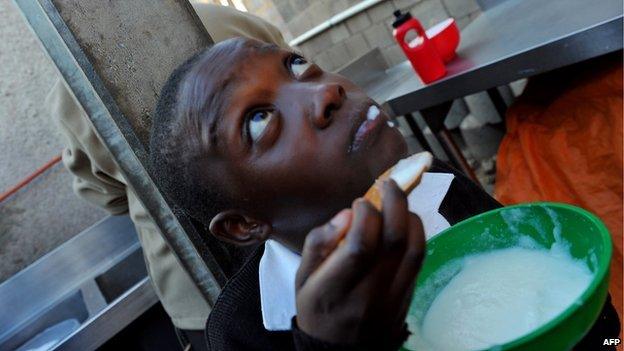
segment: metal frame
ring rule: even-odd
[[[87,321],[86,325],[65,339],[54,348],[57,350],[95,350],[135,320],[139,316],[157,303],[158,299],[152,287],[149,277],[145,277],[95,316]]]
[[[444,122],[451,108],[453,100],[421,110],[420,112],[426,125],[427,125],[449,159],[453,165],[459,169],[477,184],[481,184],[480,183],[473,170],[468,163],[461,150],[455,142],[450,132],[446,127]]]
[[[0,350],[15,349],[50,326],[67,319],[76,319],[82,325],[52,348],[56,350],[95,350],[158,302],[158,298],[147,275],[134,225],[128,216],[109,216],[83,231],[7,280],[0,285],[0,323]],[[113,286],[129,286],[128,290],[120,294],[107,295],[106,291]],[[123,274],[116,270],[118,266],[123,267]],[[142,261],[138,264],[134,261],[137,257]]]
[[[89,117],[98,134],[119,165],[125,178],[153,219],[163,236],[210,305],[214,304],[226,279],[226,275],[219,262],[230,259],[227,252],[223,247],[209,249],[204,239],[188,218],[179,210],[171,207],[152,180],[145,167],[148,155],[145,148],[98,75],[51,0],[13,0],[18,7],[79,102]],[[212,41],[206,32],[207,40]]]

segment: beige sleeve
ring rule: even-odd
[[[146,266],[155,291],[165,310],[177,328],[191,330],[200,330],[204,329],[207,318],[211,309],[198,288],[193,282],[189,275],[180,264],[170,248],[163,239],[162,235],[134,193],[128,188],[128,199],[131,217],[136,227],[143,250]]]
[[[61,80],[58,80],[44,102],[50,109],[51,116],[65,137],[66,145],[62,154],[63,163],[73,176],[73,188],[78,196],[106,210],[112,214],[121,214],[128,211],[128,205],[126,193],[126,185],[117,165],[95,132],[90,121],[70,91]]]
[[[66,146],[63,152],[63,162],[74,177],[73,186],[76,193],[86,200],[107,210],[112,214],[129,213],[135,225],[144,255],[147,269],[156,293],[175,326],[182,329],[203,330],[210,308],[193,282],[190,277],[177,261],[171,250],[165,242],[157,228],[134,193],[128,188],[119,168],[104,145],[96,134],[92,125],[86,114],[64,83],[59,79],[46,99],[46,103],[49,107],[53,118],[66,138]]]
[[[239,11],[229,6],[224,6],[193,2],[193,6],[200,19],[215,43],[234,37],[246,37],[270,43],[273,43],[283,48],[290,49],[278,28],[257,16],[244,12]]]

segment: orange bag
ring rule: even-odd
[[[610,289],[613,305],[622,317],[622,288],[623,172],[623,101],[621,53],[618,53],[553,72],[531,79],[525,92],[506,113],[507,131],[498,151],[495,197],[505,205],[534,201],[555,201],[577,205],[599,216],[609,228],[614,245],[611,273]]]

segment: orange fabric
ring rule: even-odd
[[[497,159],[496,197],[503,205],[534,201],[553,201],[573,204],[586,209],[599,216],[609,228],[614,244],[614,250],[611,268],[610,293],[618,314],[622,317],[622,289],[623,173],[623,98],[621,61],[617,57],[617,64],[604,66],[594,64],[588,71],[569,70],[539,78],[530,82],[525,92],[508,111],[506,119],[508,132],[499,148]],[[570,79],[570,75],[577,77]]]

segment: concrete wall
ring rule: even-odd
[[[386,0],[373,7],[318,35],[298,47],[306,57],[312,60],[327,70],[336,70],[356,58],[376,47],[380,48],[387,62],[391,65],[404,61],[405,57],[392,36],[393,11],[397,9],[408,11],[422,23],[427,28],[449,17],[455,18],[462,29],[479,15],[481,10],[475,0]],[[283,18],[290,33],[296,37],[342,11],[361,1],[355,0],[272,0]]]
[[[262,18],[268,21],[272,24],[279,28],[285,40],[289,41],[293,39],[293,37],[288,28],[281,14],[278,10],[273,1],[269,0],[243,0],[244,3],[248,11],[249,12]]]

